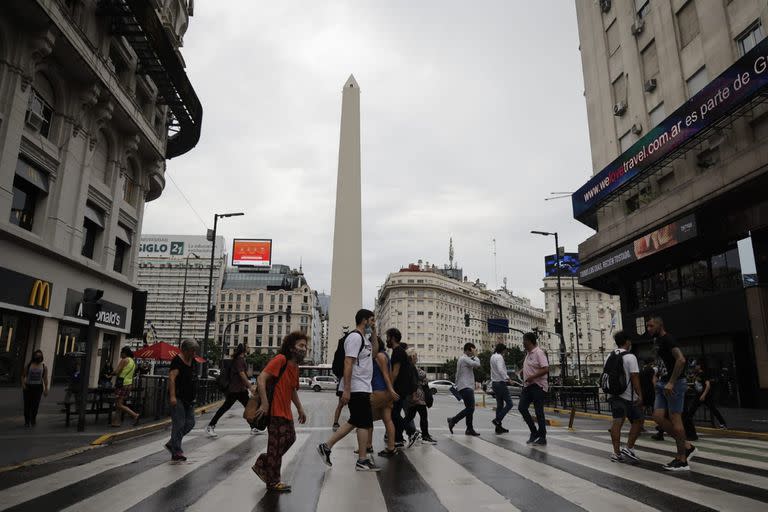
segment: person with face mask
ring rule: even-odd
[[[48,379],[47,368],[43,362],[44,357],[42,350],[35,350],[30,361],[24,368],[22,372],[22,384],[24,408],[25,427],[35,426],[38,411],[42,396],[47,396],[48,392]]]
[[[250,389],[252,393],[256,393],[256,388],[251,383],[247,375],[246,350],[244,344],[240,344],[236,347],[231,364],[228,370],[230,373],[230,379],[228,391],[224,402],[212,418],[205,430],[207,435],[214,438],[218,437],[215,428],[219,419],[238,401],[245,407],[249,399],[248,390]],[[251,425],[251,434],[255,435],[261,432]]]
[[[307,353],[307,336],[300,332],[293,332],[284,338],[280,352],[266,366],[258,378],[258,389],[261,399],[261,406],[256,414],[257,418],[269,414],[267,453],[260,454],[252,468],[253,472],[266,484],[269,491],[283,493],[291,491],[291,486],[281,481],[281,465],[283,456],[293,444],[296,438],[291,407],[291,402],[296,406],[299,424],[306,424],[306,415],[298,395],[299,383],[298,377],[299,373],[298,365],[303,361]],[[271,404],[267,392],[268,382],[273,381],[274,389]]]

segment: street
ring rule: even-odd
[[[504,422],[511,432],[500,437],[491,431],[492,404],[476,409],[475,425],[482,435],[479,439],[464,437],[462,424],[450,436],[444,419],[460,408],[449,395],[439,395],[430,413],[430,431],[439,443],[435,446],[417,444],[393,459],[375,458],[383,469],[378,475],[354,472],[354,438],[350,435],[335,447],[332,457],[334,466],[327,469],[316,452],[316,446],[330,435],[335,396],[332,392],[300,392],[309,417],[308,425],[297,426],[297,441],[283,460],[283,479],[294,487],[292,494],[269,494],[250,469],[256,456],[266,448],[267,434],[252,436],[241,418],[242,407],[238,404],[218,422],[219,439],[207,438],[203,430],[211,414],[202,416],[183,444],[189,462],[172,465],[163,446],[168,434],[159,433],[89,451],[54,462],[4,473],[0,487],[0,510],[154,511],[235,509],[261,511],[322,511],[385,510],[409,511],[621,510],[644,511],[764,510],[768,501],[768,443],[755,440],[704,437],[696,443],[699,450],[689,473],[665,473],[660,467],[673,456],[673,442],[654,442],[644,435],[637,445],[642,462],[635,466],[611,463],[606,421],[577,419],[574,433],[563,427],[550,427],[548,447],[526,446],[528,432],[516,410]],[[376,451],[383,448],[381,423],[377,423],[374,444]]]

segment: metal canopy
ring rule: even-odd
[[[137,73],[148,75],[158,88],[158,101],[169,106],[168,124],[169,136],[166,149],[166,158],[172,158],[185,153],[193,148],[201,136],[202,106],[185,72],[184,67],[165,28],[162,24],[149,0],[98,0],[98,14],[111,17],[111,31],[113,35],[124,36],[138,56],[138,66]]]

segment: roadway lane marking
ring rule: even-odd
[[[479,454],[535,483],[546,483],[546,488],[558,494],[567,500],[588,510],[598,510],[603,509],[617,511],[650,512],[657,510],[642,503],[599,486],[589,481],[553,467],[527,458],[508,450],[499,451],[499,446],[481,439],[465,438],[456,435],[453,440],[469,448]]]
[[[224,510],[233,503],[233,497],[237,496],[238,502],[251,503],[258,503],[266,493],[266,487],[253,472],[251,468],[256,459],[252,457],[235,470],[229,476],[206,493],[202,498],[186,509],[190,512],[209,512],[213,510]],[[282,466],[283,472],[309,439],[309,434],[298,434],[296,441],[282,459]]]
[[[87,510],[125,510],[154,494],[160,489],[169,485],[177,480],[194,471],[207,462],[214,459],[223,454],[242,442],[241,438],[234,436],[228,436],[214,442],[210,442],[195,450],[185,454],[190,460],[186,463],[177,464],[169,463],[164,463],[127,480],[123,481],[120,485],[107,489],[65,509],[68,512]]]
[[[30,500],[35,497],[50,493],[115,468],[126,465],[153,454],[165,450],[161,441],[154,441],[143,446],[127,449],[118,453],[97,459],[84,465],[71,467],[15,486],[4,490],[0,492],[0,511],[7,509]],[[187,439],[191,439],[196,436],[188,436]]]

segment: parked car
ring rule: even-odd
[[[511,396],[515,398],[519,398],[523,387],[521,382],[512,380],[512,382],[507,382],[507,387],[509,391]],[[495,398],[495,394],[489,380],[487,389],[487,393],[491,398]]]
[[[312,379],[311,383],[311,387],[315,392],[319,392],[323,390],[331,390],[336,391],[338,382],[335,376],[317,376]]]
[[[299,380],[299,388],[302,389],[311,389],[312,387],[312,379],[311,379],[307,377],[300,377]]]
[[[453,382],[446,380],[436,380],[428,383],[428,386],[432,393],[435,394],[439,392],[444,393],[448,393],[450,389],[454,384]]]

